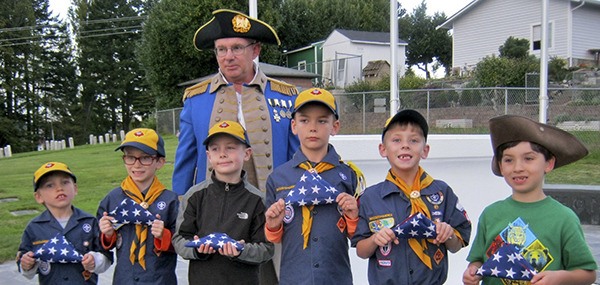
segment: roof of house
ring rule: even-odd
[[[279,78],[283,77],[294,78],[310,78],[310,79],[319,77],[320,75],[317,74],[299,70],[270,64],[266,63],[260,62],[259,67],[262,72],[269,77]],[[188,86],[201,82],[214,76],[217,73],[214,73],[209,75],[198,78],[184,82],[178,84],[179,87]]]
[[[436,27],[438,29],[443,28],[447,29],[451,29],[453,28],[452,24],[456,19],[464,14],[468,11],[473,7],[485,0],[473,0],[468,4],[464,7],[451,16],[443,23]],[[596,5],[600,5],[600,0],[567,0],[570,1],[580,3]]]
[[[385,44],[390,44],[390,33],[386,32],[374,32],[360,31],[340,29],[336,29],[333,31],[337,31],[346,37],[352,42],[366,43]],[[407,45],[407,42],[399,38],[397,43],[400,45]]]
[[[305,50],[314,48],[316,46],[321,46],[324,42],[324,40],[320,41],[318,41],[310,44],[310,45],[302,47],[289,51],[284,51],[284,54],[289,54]]]

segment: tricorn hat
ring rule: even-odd
[[[495,175],[502,176],[497,161],[497,150],[500,145],[510,142],[527,141],[536,143],[548,149],[556,158],[554,169],[574,162],[584,157],[588,154],[588,150],[576,137],[569,133],[556,127],[534,121],[526,117],[514,115],[504,115],[490,119],[489,124],[492,147],[494,152],[494,156],[492,160],[492,170]]]
[[[270,25],[264,22],[246,15],[237,11],[225,9],[220,9],[213,12],[213,17],[210,21],[199,28],[194,35],[194,46],[198,49],[208,49],[213,47],[215,40],[223,38],[231,38],[235,37],[253,39],[260,42],[281,45],[280,41],[276,32]]]

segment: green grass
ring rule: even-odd
[[[113,151],[119,144],[111,143],[91,146],[87,145],[59,151],[32,152],[15,154],[12,158],[0,158],[0,173],[2,173],[2,182],[0,186],[0,199],[12,197],[20,199],[15,202],[0,203],[0,219],[5,222],[0,223],[0,262],[14,259],[25,225],[36,215],[13,216],[10,211],[34,209],[43,212],[44,207],[36,203],[33,197],[33,172],[42,164],[49,161],[58,161],[66,163],[77,176],[79,192],[74,201],[75,206],[94,215],[99,201],[111,190],[120,184],[126,175],[126,171],[121,160],[121,152]],[[591,154],[574,164],[563,167],[551,172],[547,177],[547,183],[560,184],[600,185],[600,151],[600,139],[597,133],[592,135],[586,134],[582,139],[591,150]],[[170,190],[174,155],[178,139],[174,136],[164,136],[168,163],[156,174],[160,179]]]

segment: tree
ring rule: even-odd
[[[403,17],[399,21],[399,31],[400,37],[408,42],[406,56],[408,66],[415,66],[425,72],[426,78],[431,78],[431,74],[430,70],[431,64],[435,62],[445,67],[447,75],[451,64],[451,57],[452,39],[448,31],[444,29],[436,29],[436,27],[446,21],[446,17],[444,13],[436,13],[433,17],[427,15],[427,6],[423,0],[420,5],[415,8],[411,14]],[[434,70],[437,67],[433,66]]]
[[[79,81],[81,89],[82,108],[78,112],[82,132],[93,133],[116,132],[121,129],[128,130],[135,114],[144,116],[148,115],[148,108],[144,102],[136,99],[143,97],[146,88],[143,73],[135,55],[135,46],[141,38],[140,32],[146,9],[145,1],[139,0],[76,0],[76,10],[72,14],[78,49],[78,64],[80,72]],[[141,111],[137,111],[136,104],[141,104]]]
[[[519,59],[523,59],[527,57],[529,53],[529,40],[525,39],[521,39],[510,36],[505,42],[504,44],[499,47],[499,51],[500,57]]]

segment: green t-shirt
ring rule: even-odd
[[[597,265],[586,241],[578,218],[573,211],[550,197],[537,202],[529,203],[517,202],[510,197],[504,200],[493,203],[485,209],[479,219],[476,237],[472,244],[467,260],[471,262],[484,262],[504,243],[519,245],[521,255],[531,263],[538,272],[552,270],[573,270],[577,269],[596,270]],[[510,283],[499,278],[485,277],[482,284],[529,284],[529,282],[515,283]]]

